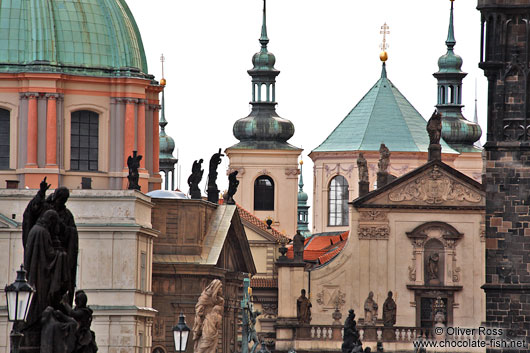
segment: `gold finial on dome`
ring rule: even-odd
[[[161,61],[162,69],[162,77],[160,81],[160,85],[163,86],[167,85],[166,84],[166,79],[164,77],[164,66],[165,58],[163,54],[161,54],[160,61]]]
[[[299,163],[301,165],[303,165],[303,160],[300,160]]]
[[[388,47],[388,45],[386,39],[386,35],[389,34],[390,34],[389,27],[385,22],[383,26],[381,26],[381,29],[380,34],[383,34],[383,40],[381,45],[380,46],[382,50],[382,52],[380,54],[380,59],[382,62],[386,62],[388,59],[388,55],[386,51],[386,50]]]

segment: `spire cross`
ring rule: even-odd
[[[162,54],[161,53],[160,59],[162,66],[162,78],[164,78],[164,68],[165,56]]]
[[[386,42],[386,35],[389,34],[390,34],[389,27],[385,22],[383,26],[381,26],[381,29],[380,34],[383,34],[383,41],[381,45],[381,49],[385,52],[388,46]]]

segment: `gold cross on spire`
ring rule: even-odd
[[[381,29],[380,34],[383,34],[383,40],[381,45],[380,46],[382,50],[382,52],[380,54],[380,60],[384,63],[387,61],[388,57],[386,50],[388,47],[388,45],[386,41],[386,35],[389,34],[390,34],[389,27],[385,22],[383,26],[381,26]]]
[[[385,22],[383,26],[381,26],[381,29],[380,34],[383,34],[383,40],[381,46],[382,51],[386,51],[386,50],[388,47],[386,40],[386,35],[389,34],[390,34],[389,27]]]
[[[160,82],[161,85],[164,86],[166,85],[166,81],[164,77],[164,67],[165,57],[162,53],[160,57],[160,58],[162,69],[162,76]]]
[[[162,78],[164,78],[164,65],[165,59],[164,54],[161,54],[160,59],[162,66]]]

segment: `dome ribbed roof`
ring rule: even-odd
[[[133,16],[124,0],[56,0],[52,1],[42,0],[9,0],[0,2],[0,72],[56,72],[98,76],[134,76],[145,77],[147,73],[147,64],[140,34]]]

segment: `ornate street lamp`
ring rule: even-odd
[[[190,329],[186,324],[185,317],[181,312],[178,323],[173,329],[175,348],[176,352],[185,352],[187,347],[188,337],[189,337]]]
[[[14,323],[10,336],[11,340],[11,353],[18,353],[20,342],[23,335],[18,330],[18,324],[25,321],[27,316],[28,312],[35,289],[26,281],[26,272],[22,264],[20,269],[17,273],[17,277],[14,283],[6,285],[5,289],[8,312],[8,320]]]

